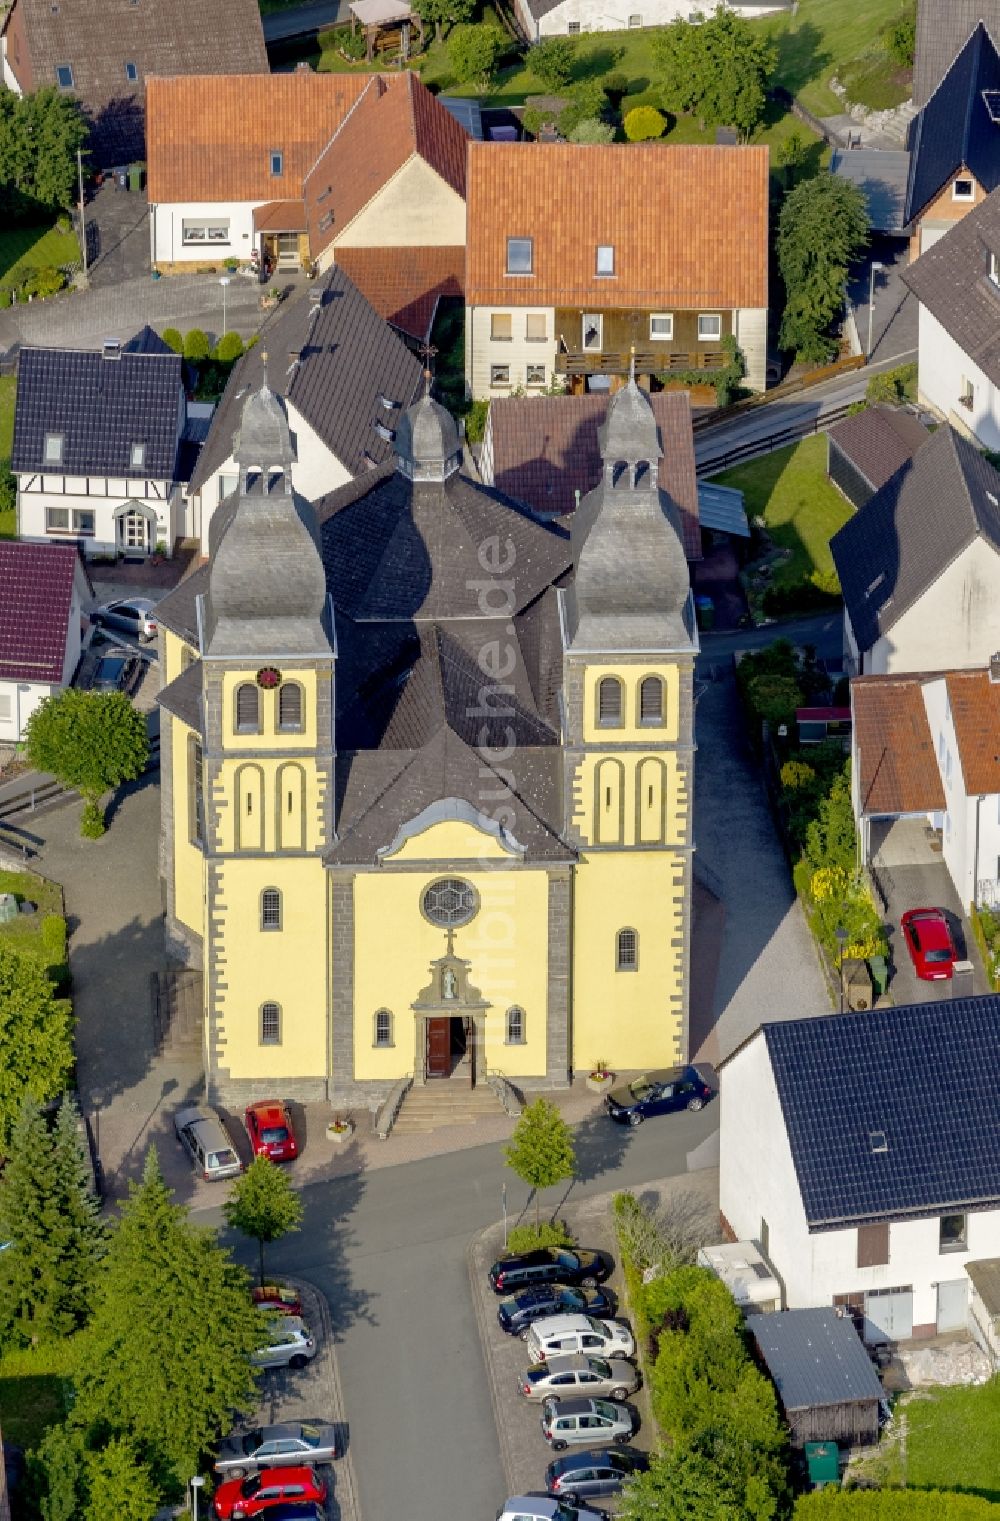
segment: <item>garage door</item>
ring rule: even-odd
[[[923,227],[920,234],[920,252],[924,253],[944,236],[949,231],[951,227]]]
[[[965,1277],[958,1280],[939,1282],[937,1289],[937,1330],[941,1332],[965,1329],[967,1318],[968,1290],[969,1279]]]
[[[913,1297],[912,1288],[869,1292],[865,1297],[865,1338],[871,1341],[908,1339],[912,1334],[913,1316]]]

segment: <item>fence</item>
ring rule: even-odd
[[[697,461],[697,473],[699,477],[712,476],[737,464],[746,462],[817,433],[825,431],[848,414],[853,401],[845,401],[826,411],[808,416],[754,439],[742,442],[703,461]]]

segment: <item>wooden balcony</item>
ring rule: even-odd
[[[729,358],[722,349],[709,349],[687,352],[637,349],[635,353],[635,369],[637,374],[668,374],[672,372],[721,370],[726,367]],[[628,373],[632,358],[631,351],[557,350],[555,361],[555,373],[567,375],[587,375],[598,374],[623,375]]]

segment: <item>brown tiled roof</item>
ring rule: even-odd
[[[856,467],[874,490],[878,490],[900,468],[910,460],[930,435],[923,423],[909,411],[878,404],[845,418],[829,430],[828,437]]]
[[[380,75],[371,80],[360,100],[320,155],[304,181],[311,249],[314,257],[335,239],[414,154],[421,156],[460,196],[465,196],[466,131],[411,72],[387,81]]]
[[[1000,683],[991,681],[987,671],[948,672],[945,678],[966,792],[970,794],[1000,794]]]
[[[287,198],[301,197],[304,177],[372,79],[372,74],[321,74],[303,70],[295,73],[224,77],[195,76],[150,79],[146,88],[148,197],[151,203],[272,201],[279,190]],[[270,175],[271,150],[281,150],[284,159],[282,176]]]
[[[253,226],[256,231],[273,231],[295,232],[307,230],[304,205],[301,200],[271,201],[254,209]]]
[[[74,579],[81,562],[76,546],[0,541],[0,680],[59,684],[63,675]]]
[[[765,147],[677,146],[656,143],[597,145],[469,143],[466,299],[470,305],[637,307],[643,309],[760,308],[767,307],[768,151]],[[507,237],[533,239],[533,275],[505,276]],[[597,244],[615,246],[615,276],[598,278],[595,274]]]
[[[597,484],[603,471],[597,433],[607,411],[608,398],[597,393],[580,396],[495,398],[490,404],[489,427],[492,442],[493,484],[507,495],[521,501],[539,513],[566,513],[574,509],[576,490],[583,496]],[[679,510],[685,550],[688,560],[701,559],[698,496],[689,398],[686,392],[658,392],[649,398],[660,433],[663,456],[659,464],[659,486],[671,496]]]
[[[859,773],[860,808],[863,813],[891,815],[943,810],[946,804],[922,692],[923,677],[857,677],[850,682],[853,717],[853,740]]]
[[[461,297],[463,293],[465,247],[430,246],[426,247],[363,248],[338,247],[336,260],[379,315],[403,332],[421,341],[428,338],[438,300],[442,297]]]

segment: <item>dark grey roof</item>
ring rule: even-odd
[[[156,604],[157,623],[162,625],[194,647],[198,645],[198,599],[208,591],[208,565],[201,565],[187,576],[161,599]]]
[[[860,650],[866,651],[906,613],[963,550],[978,537],[1000,551],[1000,475],[972,444],[944,423],[909,461],[833,537],[831,547],[851,625]]]
[[[328,276],[282,307],[260,340],[235,366],[215,416],[213,426],[191,484],[195,491],[231,456],[243,399],[264,382],[265,355],[269,387],[293,406],[353,477],[393,458],[391,436],[403,409],[416,397],[422,382],[422,365],[392,328],[380,318],[343,271],[335,266]],[[393,404],[384,407],[381,397]]]
[[[158,697],[159,704],[180,719],[191,729],[199,732],[202,727],[202,673],[200,661],[195,661],[187,666],[174,680],[160,690]]]
[[[951,228],[946,235],[901,272],[904,283],[991,382],[1000,386],[1000,288],[989,278],[990,252],[994,252],[1000,262],[1000,191],[995,191]]]
[[[16,472],[46,469],[68,475],[96,475],[173,480],[177,458],[182,398],[182,359],[174,354],[119,351],[118,357],[107,358],[99,351],[28,347],[20,349],[11,469]],[[61,464],[45,461],[45,441],[48,434],[63,435]],[[145,443],[144,463],[135,467],[131,461],[132,445]]]
[[[994,120],[983,93],[1000,91],[1000,55],[984,25],[978,25],[915,121],[904,217],[907,223],[916,218],[960,169],[966,168],[988,193],[1000,185],[1000,121]]]
[[[885,1397],[882,1385],[850,1318],[838,1316],[832,1308],[794,1310],[749,1316],[745,1324],[755,1340],[777,1390],[784,1412],[789,1412],[863,1402],[879,1402]]]
[[[916,42],[912,93],[913,103],[919,109],[927,102],[980,21],[984,22],[995,38],[1000,38],[1000,0],[918,0]]]
[[[831,173],[856,185],[865,197],[869,218],[874,232],[901,233],[906,225],[905,211],[910,155],[902,150],[851,149],[834,151],[830,165]]]
[[[168,355],[174,352],[170,347],[150,325],[146,324],[129,340],[122,346],[124,352],[131,353],[164,354]]]
[[[882,405],[873,405],[847,417],[829,429],[828,440],[851,462],[874,492],[881,487],[918,452],[930,437],[929,431],[915,414],[905,409]]]
[[[773,1071],[805,1215],[811,1230],[834,1229],[863,1223],[955,1212],[1000,1205],[1000,1126],[997,1122],[997,1093],[1000,1082],[1000,996],[990,995],[769,1024],[761,1028]]]

